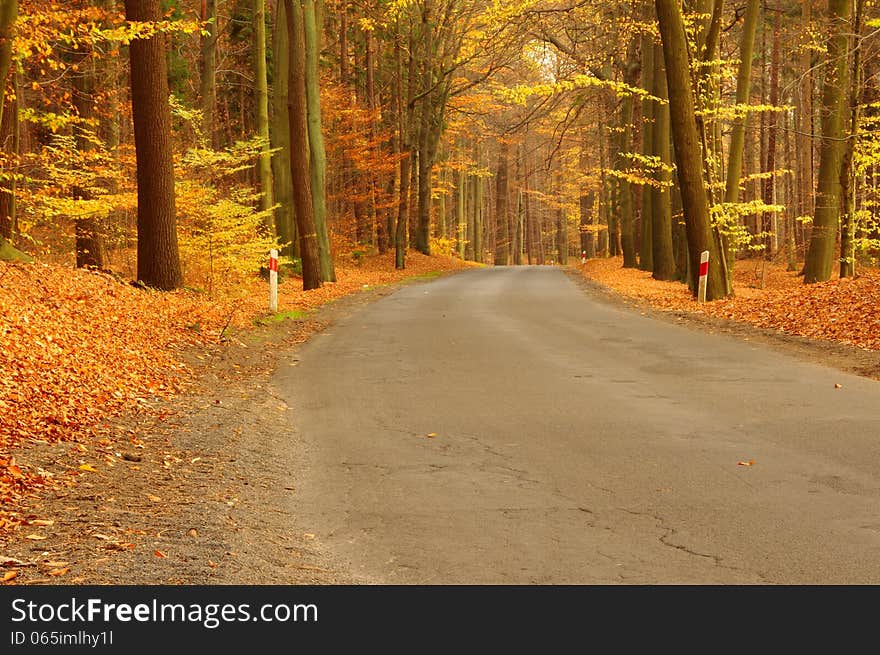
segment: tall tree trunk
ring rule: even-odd
[[[522,180],[523,176],[522,153],[522,147],[517,145],[515,165],[516,203],[516,207],[513,217],[513,247],[512,260],[514,265],[522,265],[523,242],[522,219]]]
[[[423,96],[419,101],[418,185],[417,222],[416,220],[415,248],[424,254],[430,254],[431,190],[431,174],[433,167],[433,157],[431,151],[431,139],[432,126],[431,116],[434,94],[431,90],[433,86],[433,42],[432,7],[431,0],[424,0],[421,15],[421,39],[423,47],[420,76]]]
[[[798,216],[804,217],[813,215],[814,167],[813,126],[813,82],[811,49],[803,46],[798,71],[800,78],[795,112],[797,133],[795,141],[797,164]],[[801,2],[802,10],[802,26],[806,33],[810,35],[812,16],[812,1]],[[799,222],[796,236],[800,246],[805,246],[807,239],[803,222]]]
[[[633,185],[626,179],[618,179],[618,187],[620,195],[620,237],[624,268],[637,268],[634,228],[634,216]],[[623,156],[632,151],[633,133],[634,96],[628,93],[623,99],[621,105],[621,127],[620,144],[618,154],[618,169],[623,170],[629,167],[631,160]],[[624,78],[626,84],[636,86],[639,68],[636,56],[636,39],[632,38],[628,49],[626,67]]]
[[[555,240],[557,261],[559,265],[567,265],[568,261],[568,233],[567,218],[563,207],[559,206],[556,211],[555,222],[556,232],[556,236]],[[561,181],[561,177],[557,177],[555,184],[557,197],[562,197]]]
[[[6,86],[12,62],[12,51],[15,34],[15,26],[18,14],[18,0],[0,0],[0,125],[3,120]],[[0,219],[0,249],[4,246],[7,241],[12,239],[13,231],[13,222],[14,192],[12,195],[4,193],[4,202],[7,206],[4,211],[4,215]]]
[[[736,104],[740,106],[748,105],[749,101],[751,75],[755,35],[760,9],[760,0],[747,0],[740,46],[740,63],[737,76]],[[724,203],[734,204],[739,202],[739,189],[743,166],[743,155],[745,144],[745,136],[750,114],[746,112],[737,116],[733,123],[727,164]],[[726,259],[732,272],[735,255],[735,243],[729,236],[725,236]],[[729,221],[738,221],[738,214],[734,214]],[[728,231],[735,226],[729,224]]]
[[[88,55],[84,64],[85,70],[81,69],[75,80],[74,102],[80,121],[76,129],[76,137],[77,149],[81,152],[86,152],[94,149],[94,142],[87,133],[94,118],[94,106],[95,82],[94,61]],[[80,268],[88,267],[105,268],[105,253],[102,222],[93,216],[80,216],[75,221],[75,240],[76,266]],[[92,199],[89,190],[78,187],[73,190],[74,199]]]
[[[474,197],[474,242],[473,246],[474,250],[474,260],[480,263],[484,262],[484,240],[483,236],[484,230],[484,178],[478,175],[474,179],[475,188]],[[475,144],[475,160],[478,167],[481,165],[482,155],[479,142]]]
[[[467,176],[466,171],[463,166],[459,170],[457,176],[457,203],[456,207],[457,223],[457,239],[459,256],[464,260],[466,258],[467,242],[467,205],[466,201],[467,195]]]
[[[137,165],[138,220],[137,271],[139,280],[148,286],[169,290],[181,286],[182,280],[177,241],[173,157],[170,128],[171,122],[166,62],[165,35],[160,32],[146,38],[134,39],[130,45],[131,83],[131,98]],[[162,19],[160,0],[125,0],[126,19],[130,21],[154,22]]]
[[[272,158],[272,175],[274,199],[278,204],[274,212],[275,231],[282,246],[282,254],[291,257],[299,257],[299,249],[293,212],[293,190],[291,176],[290,153],[290,125],[288,111],[288,87],[290,47],[287,19],[283,0],[277,6],[273,40],[273,79],[271,137],[273,149],[277,149]]]
[[[589,259],[596,257],[596,238],[594,222],[596,197],[595,191],[586,189],[586,185],[582,185],[579,200],[581,252]],[[586,148],[586,139],[584,138],[581,145],[581,150],[579,154],[579,172],[584,175],[589,164]]]
[[[294,214],[296,221],[300,250],[304,291],[323,286],[317,236],[312,201],[306,95],[306,54],[303,16],[298,0],[284,0],[290,47],[288,91],[288,108],[291,149],[291,176],[293,188]]]
[[[687,233],[691,271],[699,271],[700,253],[707,250],[711,254],[707,284],[707,300],[723,299],[727,294],[726,274],[719,245],[714,235],[710,221],[708,198],[703,177],[703,162],[700,140],[695,119],[695,110],[687,51],[687,42],[681,12],[677,0],[655,0],[665,60],[673,140]]]
[[[851,0],[829,0],[828,5],[831,35],[828,41],[827,68],[823,89],[822,112],[822,134],[816,203],[809,249],[806,257],[804,283],[812,283],[830,280],[840,219],[841,181],[841,161],[844,149],[848,71],[847,50]]]
[[[672,180],[671,164],[672,166],[669,104],[665,102],[656,104],[654,111],[654,126],[652,131],[653,153],[658,159],[661,166],[657,172],[658,187],[652,187],[651,216],[653,260],[653,279],[669,281],[677,278],[676,264],[673,245],[672,204],[670,188]],[[658,43],[654,48],[653,96],[664,100],[668,98],[665,68],[661,47]]]
[[[14,172],[18,172],[21,149],[20,139],[21,133],[20,119],[21,101],[23,97],[18,73],[12,73],[15,94],[15,98],[8,101],[8,105],[0,118],[0,150],[7,154],[6,161],[16,166]],[[9,179],[0,185],[0,246],[5,242],[12,242],[15,238],[18,231],[16,198],[17,180],[13,174]]]
[[[508,143],[502,142],[499,146],[498,164],[496,178],[495,244],[494,265],[508,265],[508,258],[510,237],[509,232],[509,220],[508,215],[509,209],[508,167],[509,149]]]
[[[201,20],[207,23],[201,38],[200,85],[202,120],[202,134],[209,148],[217,148],[217,140],[215,119],[216,93],[217,43],[218,34],[216,0],[201,0]]]
[[[305,91],[307,107],[307,123],[310,163],[310,182],[315,228],[317,233],[318,249],[322,281],[336,282],[336,278],[329,237],[326,197],[326,155],[322,131],[318,62],[320,47],[320,27],[317,22],[315,0],[301,0],[305,50]]]
[[[410,76],[408,84],[407,98],[403,99],[403,83],[402,47],[398,39],[395,43],[395,53],[396,73],[395,77],[398,130],[400,137],[402,155],[400,160],[399,169],[400,180],[398,206],[395,236],[395,265],[397,269],[405,269],[405,256],[408,242],[407,233],[409,212],[410,182],[412,162],[411,132],[410,127],[409,112],[412,96],[412,80]],[[410,47],[408,69],[412,71],[413,53]]]
[[[605,146],[604,129],[600,124],[598,132],[599,162],[600,179],[599,182],[599,205],[597,215],[598,222],[597,241],[597,254],[602,257],[607,257],[610,255],[609,246],[609,223],[608,219],[609,209],[609,191],[607,177],[605,171],[606,162],[605,153]]]
[[[269,212],[275,203],[274,198],[272,180],[271,151],[269,137],[269,102],[266,57],[266,31],[265,0],[253,0],[254,48],[255,101],[256,113],[257,135],[264,140],[262,149],[257,165],[258,180],[261,194],[260,201],[260,210],[267,213],[264,219],[264,227],[267,233],[273,232],[273,221]]]
[[[864,0],[855,0],[855,12],[852,31],[853,44],[851,60],[850,85],[848,97],[849,115],[849,137],[846,142],[841,170],[842,202],[844,217],[841,233],[840,263],[839,274],[840,278],[851,277],[855,274],[855,256],[854,247],[855,231],[856,191],[854,165],[853,159],[859,132],[860,114],[860,99],[863,73],[861,64],[862,44],[862,26],[864,15]]]
[[[18,0],[0,0],[0,122],[2,122],[4,108],[3,107],[6,87],[12,65],[12,52],[15,35],[15,27],[18,16]]]
[[[653,186],[645,184],[641,188],[642,201],[641,212],[641,238],[639,264],[640,269],[653,272],[653,241],[652,216]],[[654,65],[654,42],[653,35],[647,34],[642,37],[641,85],[643,89],[649,90],[653,89]],[[646,156],[653,156],[654,100],[642,100],[642,153]]]
[[[349,70],[348,69],[349,63],[348,59],[349,55],[348,38],[348,5],[347,0],[341,0],[339,8],[340,19],[339,36],[339,46],[340,50],[339,61],[339,78],[340,84],[344,90],[348,83]]]
[[[776,189],[776,175],[775,177],[778,122],[778,112],[773,111],[768,114],[766,127],[767,131],[765,170],[770,176],[762,180],[762,202],[766,205],[775,205]],[[770,105],[774,107],[778,105],[779,99],[779,30],[778,17],[774,17],[773,26],[773,38],[771,59],[769,99]],[[778,232],[777,228],[778,216],[777,212],[764,213],[762,218],[764,237],[764,255],[769,261],[775,255],[778,249]]]

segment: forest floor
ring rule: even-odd
[[[395,271],[389,257],[337,263],[339,282],[304,294],[296,277],[281,283],[278,314],[268,316],[266,282],[256,277],[243,294],[211,297],[191,291],[160,293],[137,288],[112,275],[41,264],[0,263],[0,583],[18,584],[355,584],[333,567],[310,533],[298,527],[294,473],[297,436],[290,409],[272,386],[271,378],[277,364],[296,365],[297,346],[361,306],[408,284],[466,267],[459,260],[412,255],[405,271]],[[618,258],[569,267],[571,278],[610,302],[627,304],[658,319],[765,343],[798,356],[880,379],[880,272],[864,270],[859,278],[805,287],[797,275],[769,266],[762,277],[759,262],[738,262],[735,299],[696,306],[683,284],[655,282],[647,272],[623,269]]]
[[[269,544],[251,542],[265,533],[255,528],[271,513],[290,513],[276,482],[286,474],[281,463],[266,457],[271,440],[295,438],[286,405],[271,393],[267,383],[277,359],[361,304],[391,292],[401,284],[426,280],[469,266],[456,259],[409,254],[405,271],[396,271],[389,255],[337,264],[338,282],[304,293],[298,277],[281,281],[278,314],[267,314],[267,283],[256,277],[243,293],[209,296],[191,291],[164,293],[141,289],[114,275],[50,265],[0,262],[0,584],[204,583],[253,583],[328,582],[319,566],[310,563],[308,536],[278,533]]]
[[[760,260],[738,260],[734,270],[734,296],[728,299],[701,304],[695,302],[685,284],[653,280],[650,272],[622,268],[622,258],[590,259],[570,269],[576,280],[616,302],[625,302],[656,318],[685,324],[697,328],[732,335],[742,339],[762,342],[801,358],[880,380],[880,269],[862,268],[854,279],[835,279],[822,284],[803,285],[803,277],[778,265]]]

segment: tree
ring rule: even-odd
[[[322,277],[318,252],[318,238],[315,225],[312,200],[309,143],[307,127],[306,83],[306,53],[303,14],[298,0],[284,0],[290,47],[288,91],[288,110],[289,118],[291,175],[293,186],[294,215],[296,220],[302,267],[303,289],[307,290],[322,287]]]
[[[847,33],[852,0],[828,0],[828,13],[831,32],[826,60],[826,74],[824,82],[821,115],[822,135],[815,211],[809,249],[806,256],[804,282],[808,284],[830,280],[840,220],[841,182],[841,166],[844,149],[848,76],[848,62],[847,58],[848,40]]]
[[[680,8],[677,0],[655,0],[665,63],[674,150],[686,226],[690,266],[692,271],[699,271],[700,255],[703,251],[710,251],[710,262],[706,296],[709,301],[727,297],[726,275],[720,245],[714,235],[710,219],[708,198],[703,176],[703,156],[695,118],[695,108],[690,76],[687,41]],[[698,291],[693,284],[694,295]]]
[[[254,44],[253,54],[254,60],[255,94],[257,135],[263,140],[262,152],[257,165],[258,178],[261,195],[260,206],[261,210],[267,212],[274,206],[270,144],[269,123],[269,103],[266,58],[266,35],[265,0],[253,0]],[[270,233],[273,227],[271,219],[266,218],[266,228]]]
[[[18,13],[18,0],[0,0],[0,125],[3,125],[6,85],[12,62],[12,52],[16,22]],[[11,209],[14,207],[14,196],[8,193],[3,192],[3,201],[9,208],[0,219],[0,258],[15,254],[12,248],[7,242],[12,236],[14,231],[13,226],[14,221]],[[13,123],[7,119],[7,123],[11,128]]]
[[[742,108],[748,104],[750,87],[755,34],[760,8],[760,0],[748,0],[746,7],[741,36],[740,53],[740,64],[738,70],[735,103]],[[738,203],[743,163],[743,153],[749,112],[741,111],[734,120],[731,134],[725,186],[724,202],[729,204]],[[732,240],[728,235],[726,239],[726,252],[728,261],[733,261],[734,251]]]
[[[272,146],[276,151],[272,157],[272,171],[273,195],[277,204],[274,213],[275,232],[282,247],[282,254],[292,257],[299,257],[299,250],[293,213],[293,189],[291,177],[289,116],[288,111],[288,94],[290,45],[284,1],[278,3],[273,34],[273,51],[274,59],[271,128],[270,134]]]
[[[327,221],[326,188],[326,152],[322,133],[318,62],[320,46],[320,34],[317,20],[314,0],[301,0],[303,24],[305,55],[305,91],[307,107],[307,124],[310,164],[310,185],[322,280],[331,282],[336,280],[330,245]]]
[[[165,35],[158,29],[148,36],[133,39],[130,45],[131,77],[131,100],[137,164],[138,207],[137,230],[137,274],[140,281],[149,286],[165,290],[177,289],[182,283],[177,240],[173,157],[170,134],[169,92],[166,68]],[[161,0],[125,0],[126,20],[156,23],[162,19]]]
[[[216,66],[217,40],[218,36],[217,21],[216,0],[202,0],[201,9],[201,20],[205,24],[204,31],[201,37],[200,87],[202,118],[202,134],[206,141],[208,146],[216,148],[215,110],[216,102]]]
[[[652,278],[659,280],[674,280],[676,276],[676,265],[673,247],[672,212],[670,187],[672,178],[671,167],[671,156],[670,115],[664,62],[660,44],[655,44],[653,60],[653,95],[663,101],[656,103],[653,114],[654,124],[652,132],[653,152],[659,162],[656,176],[657,186],[652,187],[651,212],[652,210],[651,225],[652,234],[651,243],[653,251],[652,264]]]
[[[11,67],[16,22],[18,17],[18,0],[0,0],[0,87],[4,96],[7,82]],[[4,102],[0,99],[0,120],[2,122]]]
[[[496,174],[496,186],[495,235],[495,246],[494,265],[507,265],[509,261],[510,242],[509,223],[509,190],[508,173],[509,145],[505,142],[501,142],[499,149],[498,162]]]

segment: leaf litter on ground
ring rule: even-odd
[[[185,362],[184,350],[224,346],[224,334],[231,328],[245,330],[253,328],[256,320],[267,316],[268,284],[256,274],[246,284],[208,294],[188,289],[165,293],[135,286],[116,274],[42,263],[0,262],[0,502],[0,535],[28,523],[19,506],[23,497],[58,487],[57,475],[18,461],[10,452],[34,442],[48,443],[69,442],[83,456],[101,448],[101,428],[124,412],[150,413],[152,401],[177,395],[198,384],[198,372]],[[336,267],[338,281],[308,292],[301,291],[301,278],[294,276],[281,280],[278,297],[279,312],[307,312],[333,300],[373,287],[396,283],[410,278],[471,266],[451,257],[430,257],[410,252],[405,270],[394,269],[393,253],[359,259],[358,263],[339,260]],[[91,475],[93,484],[99,484],[100,466],[82,459],[69,475]],[[98,453],[103,465],[111,466],[117,461],[114,453]],[[143,448],[135,434],[130,434],[131,449]],[[138,454],[118,454],[125,461],[140,461]]]

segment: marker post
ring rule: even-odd
[[[702,251],[700,258],[698,293],[698,303],[706,303],[707,284],[709,261],[709,251]]]
[[[269,272],[269,311],[273,314],[277,312],[277,299],[278,277],[278,249],[270,249]]]

